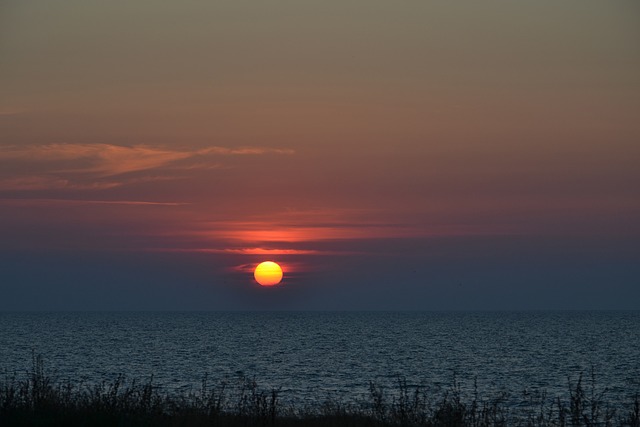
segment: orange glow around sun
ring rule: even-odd
[[[254,272],[254,278],[260,285],[265,286],[272,286],[277,285],[281,281],[283,276],[283,272],[281,268],[277,263],[270,261],[266,261],[259,264],[256,268]]]

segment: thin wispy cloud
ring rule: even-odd
[[[214,146],[195,150],[173,149],[142,144],[129,146],[96,143],[78,144],[56,143],[52,144],[17,146],[0,146],[0,166],[5,173],[0,173],[0,190],[22,190],[69,189],[73,190],[92,189],[106,189],[134,183],[181,178],[178,173],[184,171],[216,169],[221,166],[220,156],[252,156],[269,154],[282,155],[294,154],[292,150],[276,148],[254,147],[233,148]],[[152,176],[139,176],[153,171],[160,172]]]
[[[114,205],[137,206],[179,206],[188,205],[188,203],[176,202],[149,201],[135,200],[87,200],[65,199],[18,199],[6,198],[4,199],[0,199],[0,205],[23,206],[41,206],[64,205]]]
[[[7,116],[13,116],[21,114],[24,114],[26,111],[22,109],[14,108],[0,108],[0,117]]]
[[[294,154],[294,150],[289,149],[254,147],[235,148],[235,149],[223,147],[210,147],[195,152],[200,155],[210,154],[225,155],[251,155],[274,154],[289,155]]]
[[[64,178],[53,176],[45,176],[33,175],[35,176],[13,177],[4,179],[0,179],[0,191],[22,191],[45,190],[93,190],[108,189],[120,186],[123,183],[110,181],[97,181],[84,183],[76,182]]]
[[[277,243],[284,242],[292,243],[349,240],[359,240],[430,237],[463,235],[461,236],[504,233],[505,230],[494,229],[488,230],[472,226],[450,225],[436,225],[429,227],[416,224],[393,224],[350,222],[337,223],[329,225],[311,225],[305,222],[284,225],[278,223],[229,221],[225,222],[211,223],[209,229],[205,228],[191,232],[193,236],[199,236],[205,239],[220,240],[238,243],[247,242]]]
[[[255,247],[251,248],[156,248],[148,249],[148,251],[159,252],[176,252],[199,253],[226,254],[237,255],[335,255],[336,252],[300,249],[282,248],[270,248]]]

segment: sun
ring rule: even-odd
[[[276,285],[281,282],[283,276],[283,272],[281,267],[277,263],[270,261],[266,261],[259,264],[256,268],[254,272],[254,278],[260,285],[265,286],[272,286]]]

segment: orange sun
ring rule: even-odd
[[[266,261],[259,264],[256,268],[254,272],[254,278],[260,285],[265,286],[270,286],[277,285],[281,281],[283,276],[283,272],[281,268],[277,263],[270,261]]]

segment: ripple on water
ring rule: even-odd
[[[410,384],[446,389],[456,377],[464,392],[471,392],[476,378],[480,393],[508,392],[518,394],[525,390],[545,390],[552,395],[566,393],[568,378],[576,380],[579,374],[594,369],[597,384],[608,387],[612,398],[633,396],[640,386],[640,312],[544,312],[538,313],[0,313],[0,371],[23,373],[30,368],[32,352],[44,355],[46,367],[60,379],[112,380],[120,373],[129,378],[146,379],[152,375],[156,384],[171,390],[198,389],[206,373],[210,382],[255,377],[261,385],[280,387],[283,394],[293,400],[309,402],[327,398],[328,393],[343,397],[359,397],[367,393],[369,380],[393,388],[402,377]]]

